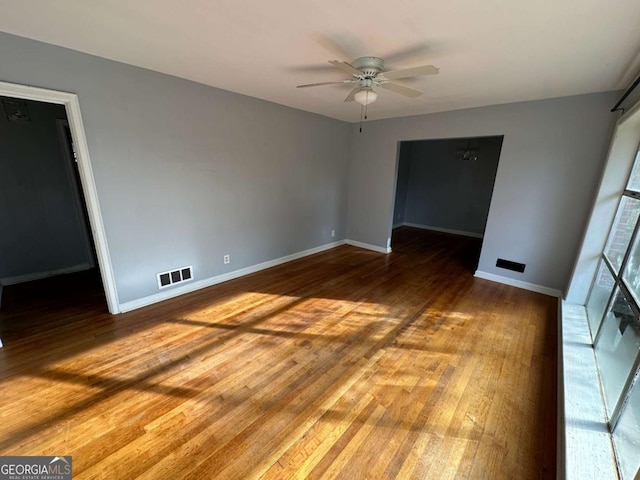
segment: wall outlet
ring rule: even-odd
[[[230,256],[231,255],[228,254],[224,255],[223,260],[224,264],[229,264],[230,262]]]
[[[331,230],[331,236],[332,238],[335,237],[335,232],[336,234],[335,230]]]

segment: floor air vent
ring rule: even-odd
[[[161,289],[178,283],[182,283],[189,280],[193,279],[192,270],[192,266],[187,266],[175,270],[159,273],[157,275],[158,287]]]

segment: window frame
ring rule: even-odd
[[[608,313],[617,291],[619,290],[629,304],[636,319],[640,319],[640,303],[625,281],[624,276],[633,248],[640,239],[640,217],[636,222],[618,272],[617,273],[611,261],[603,249],[600,258],[613,278],[614,283],[602,316],[598,324],[597,332],[591,332],[593,343],[594,353],[600,340],[605,318]],[[634,389],[639,382],[640,374],[640,348],[636,355],[622,390],[610,414],[607,411],[609,431],[613,434],[617,425]],[[640,200],[640,192],[626,188],[621,195],[616,208],[616,215],[624,197]],[[637,163],[640,163],[640,146],[639,146],[626,183],[628,187],[632,173]],[[595,285],[596,277],[594,276],[587,297],[587,304]],[[611,224],[607,238],[608,239],[612,232],[615,225]],[[603,374],[598,365],[598,371],[601,378]]]

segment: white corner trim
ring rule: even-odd
[[[76,94],[16,84],[0,82],[0,94],[25,99],[65,105],[69,125],[76,148],[78,168],[80,173],[81,182],[89,216],[91,228],[109,312],[113,314],[118,313],[119,303],[117,293],[114,273],[107,242],[106,233],[99,203],[97,190],[94,179],[78,98]]]
[[[474,275],[475,277],[492,281],[543,294],[555,297],[562,297],[563,293],[561,290],[556,289],[527,282],[506,277],[478,270],[477,269]]]
[[[433,226],[411,223],[405,222],[401,225],[405,226],[422,229],[435,231],[443,233],[447,233],[452,234],[476,238],[483,238],[484,235],[481,233],[471,232],[459,230],[444,228]]]
[[[93,267],[88,263],[83,263],[74,266],[43,272],[37,272],[21,275],[10,277],[5,277],[0,279],[0,285],[12,285],[46,278],[54,276],[72,273],[87,270]],[[0,288],[0,294],[1,292],[1,286]]]
[[[166,289],[158,293],[120,304],[119,308],[121,312],[127,312],[188,293],[247,275],[324,251],[346,244],[345,240],[341,240],[323,245],[303,251],[233,271],[186,284],[175,288]]]
[[[381,247],[374,245],[353,240],[347,239],[345,242],[346,244],[357,247],[370,250],[381,253],[387,254],[392,252],[391,247]]]
[[[557,378],[556,386],[557,390],[556,401],[557,412],[556,419],[556,480],[566,480],[566,424],[565,397],[564,384],[565,386],[564,372],[563,325],[563,311],[562,307],[563,301],[558,297],[557,316],[556,320],[557,324],[557,366],[556,370]]]
[[[561,375],[562,383],[557,396],[562,399],[561,409],[558,413],[561,417],[563,430],[559,432],[559,446],[563,447],[562,458],[565,462],[558,464],[559,478],[574,479],[617,479],[618,476],[611,436],[608,430],[605,409],[600,389],[598,373],[584,306],[562,302],[561,316],[558,320],[562,325],[561,337],[557,340],[562,353],[558,363],[562,366]]]

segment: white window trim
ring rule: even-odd
[[[606,413],[585,307],[589,291],[620,201],[637,154],[640,141],[640,102],[632,107],[617,121],[612,136],[601,181],[566,296],[558,316],[559,320],[558,457],[557,479],[609,478],[619,479],[612,438],[608,428]]]
[[[640,142],[640,101],[619,119],[614,129],[599,189],[591,213],[588,225],[584,235],[579,255],[573,270],[566,298],[569,303],[584,305],[602,253],[621,197],[624,191]]]
[[[558,416],[558,444],[557,479],[619,479],[612,438],[608,428],[606,413],[599,380],[595,357],[584,306],[562,302],[559,315]]]

